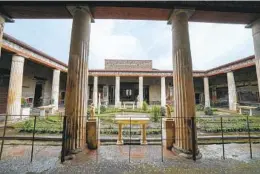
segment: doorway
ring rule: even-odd
[[[36,84],[34,98],[34,107],[37,107],[42,105],[42,93],[43,85],[41,84]]]

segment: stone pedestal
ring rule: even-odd
[[[20,117],[21,111],[21,107],[22,89],[23,79],[24,61],[25,61],[24,58],[18,55],[14,55],[12,58],[12,62],[10,76],[8,93],[7,108],[7,115],[14,115],[10,118],[15,119],[21,118]]]
[[[86,129],[87,139],[86,137],[87,141],[86,142],[89,149],[97,149],[99,144],[99,127],[97,119],[89,119],[86,124]]]
[[[54,111],[57,111],[58,110],[59,100],[59,92],[60,76],[60,70],[54,70],[53,73],[52,89],[52,97],[53,103],[51,104],[54,104]]]
[[[174,119],[170,118],[163,118],[162,123],[162,132],[163,144],[167,149],[171,150],[173,146],[175,139],[175,124]]]

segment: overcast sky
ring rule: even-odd
[[[166,21],[151,21],[117,20],[95,20],[91,27],[90,51],[89,64],[89,69],[99,69],[104,68],[104,59],[146,59],[153,60],[153,67],[159,69],[172,70],[172,53],[171,26],[166,24]],[[198,23],[190,22],[189,27],[193,67],[194,70],[204,70],[252,55],[254,54],[253,42],[251,29],[245,29],[243,25],[218,24],[208,23]],[[26,43],[44,52],[49,55],[66,63],[68,62],[72,20],[15,20],[15,23],[7,23],[5,26],[5,32]]]

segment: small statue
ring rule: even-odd
[[[95,110],[94,103],[92,103],[90,107],[90,119],[94,119],[95,115]]]
[[[167,104],[166,107],[166,112],[167,110],[166,115],[167,118],[171,118],[171,110],[170,105]]]

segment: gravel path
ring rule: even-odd
[[[115,174],[124,173],[208,173],[244,173],[254,173],[252,174],[260,173],[260,144],[253,144],[253,160],[250,159],[248,144],[227,144],[225,146],[226,160],[221,159],[222,151],[222,145],[210,145],[198,146],[203,156],[200,160],[194,161],[182,158],[178,156],[172,151],[163,150],[163,163],[162,160],[162,151],[161,146],[154,145],[147,146],[133,145],[130,147],[128,145],[120,146],[113,145],[105,146],[101,146],[98,151],[94,151],[86,150],[76,155],[74,159],[61,164],[59,160],[60,147],[35,146],[35,155],[32,163],[30,163],[30,146],[11,146],[5,147],[2,161],[0,161],[0,173],[72,173],[111,173]],[[129,163],[129,147],[131,150],[131,157]]]

